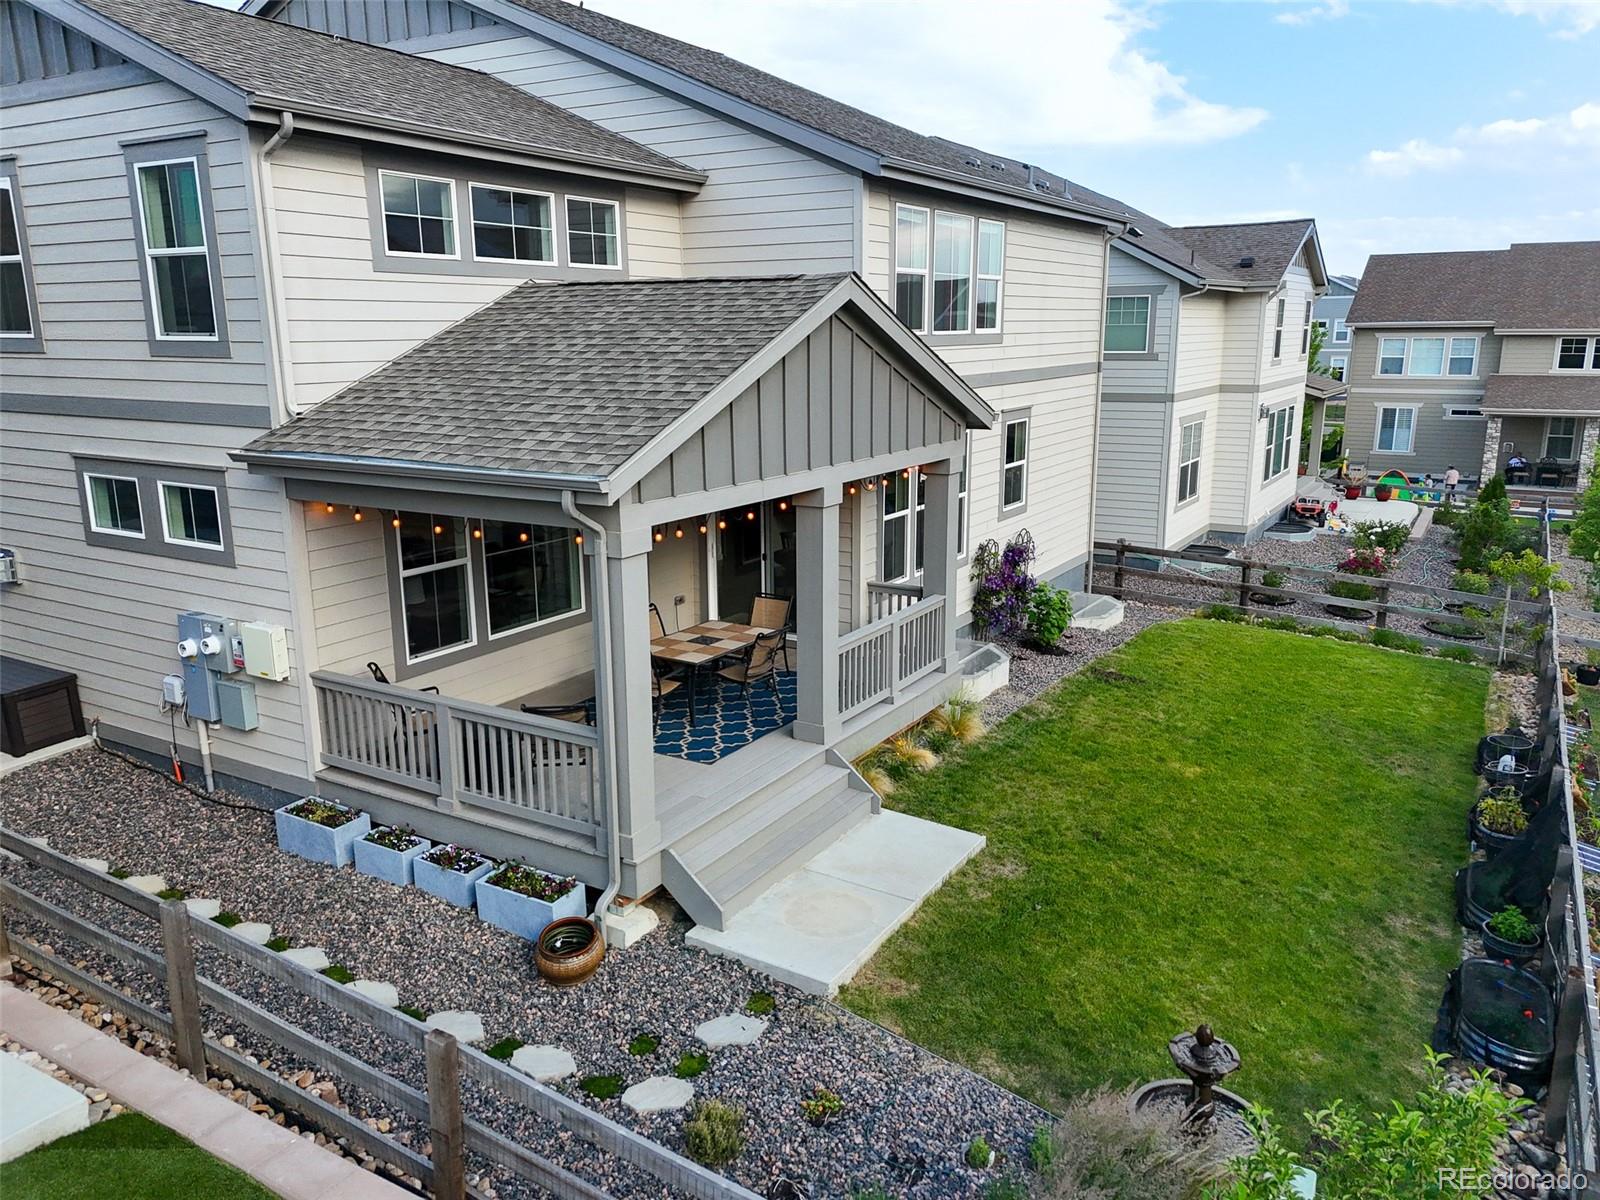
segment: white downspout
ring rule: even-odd
[[[279,127],[263,146],[260,156],[260,215],[266,243],[263,265],[267,287],[267,300],[278,347],[276,358],[285,417],[294,417],[300,411],[296,400],[292,348],[279,260],[280,251],[275,199],[270,159],[295,133],[295,120],[292,111],[284,110],[280,112]]]
[[[578,511],[573,491],[564,490],[560,499],[563,512],[595,539],[593,558],[597,565],[591,613],[597,629],[596,698],[597,740],[605,766],[603,785],[606,793],[608,848],[608,883],[596,904],[592,917],[604,940],[606,910],[619,891],[621,874],[618,783],[615,758],[616,753],[611,640],[609,632],[609,570],[605,527]]]
[[[1092,427],[1089,511],[1088,516],[1088,554],[1084,578],[1084,592],[1091,594],[1095,591],[1096,526],[1098,501],[1098,473],[1100,462],[1101,409],[1103,404],[1105,319],[1109,293],[1109,268],[1112,243],[1120,232],[1107,227],[1103,232],[1102,291],[1095,349],[1097,364]]]

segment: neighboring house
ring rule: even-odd
[[[1207,536],[1226,541],[1251,541],[1280,517],[1295,495],[1313,297],[1327,280],[1314,222],[1305,220],[1209,227],[1171,228],[1138,213],[1135,226],[1112,245],[1104,348],[1100,451],[1096,466],[1096,536],[1175,550]]]
[[[1349,317],[1354,333],[1344,445],[1352,463],[1365,463],[1370,475],[1396,468],[1412,476],[1439,475],[1454,464],[1468,480],[1505,471],[1514,456],[1527,460],[1525,472],[1511,471],[1510,482],[1559,494],[1583,487],[1593,467],[1595,440],[1600,431],[1600,242],[1514,244],[1505,250],[1372,256]]]
[[[1323,329],[1323,342],[1317,363],[1326,368],[1333,377],[1342,380],[1348,368],[1351,337],[1348,321],[1349,310],[1360,283],[1359,278],[1343,275],[1331,275],[1328,279],[1327,291],[1318,297],[1314,305],[1313,316],[1314,323]]]

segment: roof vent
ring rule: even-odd
[[[967,167],[978,168],[982,166],[982,161],[974,157],[968,157],[963,161]]]
[[[1241,258],[1237,264],[1239,268],[1252,268],[1255,264],[1255,257],[1247,255]]]

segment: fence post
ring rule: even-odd
[[[12,953],[6,929],[4,910],[0,908],[0,981],[14,981],[16,977],[14,957]]]
[[[191,914],[182,900],[167,900],[161,904],[160,917],[168,996],[174,1030],[175,1051],[179,1064],[203,1083],[205,1077],[205,1054],[193,948],[189,924]]]
[[[1388,583],[1384,582],[1377,585],[1377,602],[1381,607],[1375,612],[1375,629],[1386,629],[1388,616],[1387,607],[1389,600],[1390,591]]]
[[[434,1028],[425,1037],[427,1084],[433,1177],[432,1191],[437,1200],[462,1200],[465,1194],[463,1113],[461,1104],[459,1046],[455,1036]]]
[[[457,789],[461,782],[457,775],[454,745],[453,713],[446,701],[439,699],[433,703],[433,735],[440,791],[435,804],[439,809],[452,812],[459,811],[460,805],[457,799]]]
[[[1251,603],[1250,596],[1250,584],[1252,569],[1252,564],[1248,561],[1242,561],[1240,568],[1240,576],[1238,600],[1238,605],[1241,611],[1248,615]]]
[[[1127,543],[1126,539],[1119,539],[1116,550],[1113,589],[1116,598],[1120,600],[1124,598],[1124,570],[1126,563]]]

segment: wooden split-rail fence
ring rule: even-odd
[[[661,1182],[672,1194],[707,1200],[757,1200],[755,1192],[702,1167],[454,1038],[206,919],[194,919],[183,900],[162,900],[0,826],[0,848],[158,922],[160,950],[124,938],[8,879],[0,879],[0,970],[9,975],[13,955],[171,1041],[178,1064],[203,1081],[210,1066],[303,1122],[420,1180],[437,1198],[465,1198],[468,1154],[501,1167],[565,1200],[608,1200],[608,1192],[467,1114],[461,1093],[464,1082],[487,1089]],[[370,1025],[426,1059],[426,1090],[397,1079],[198,973],[195,947],[203,946]],[[426,1127],[432,1143],[428,1156],[379,1131],[347,1111],[250,1060],[243,1052],[204,1035],[203,1010],[210,1009]],[[61,950],[20,935],[9,919],[19,917],[164,983],[167,1008],[156,1008],[77,966]]]

